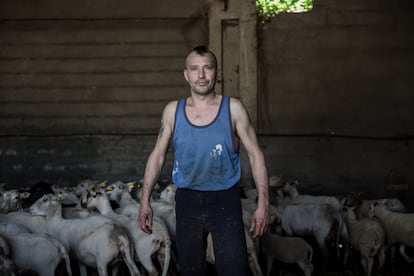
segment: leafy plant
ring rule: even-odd
[[[279,13],[288,12],[305,12],[311,10],[313,6],[312,0],[256,0],[256,7],[259,17],[264,21],[268,21],[274,16]]]

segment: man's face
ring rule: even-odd
[[[186,68],[184,71],[184,76],[186,80],[189,84],[192,92],[201,95],[205,95],[213,91],[216,82],[217,74],[217,70],[214,63],[213,59],[208,53],[202,56],[198,54],[193,52],[187,57],[186,62]]]

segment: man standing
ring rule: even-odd
[[[150,204],[150,196],[156,182],[160,175],[170,144],[173,146],[175,159],[172,173],[173,183],[177,186],[176,199],[176,237],[180,276],[204,276],[206,269],[206,243],[208,232],[212,235],[214,247],[216,269],[220,276],[239,276],[248,275],[246,245],[238,185],[241,175],[239,148],[241,142],[248,153],[252,173],[258,194],[257,208],[252,216],[250,230],[254,238],[260,236],[266,231],[269,222],[268,177],[264,156],[258,144],[256,134],[245,108],[238,99],[217,94],[214,89],[217,77],[219,72],[215,55],[204,46],[197,46],[189,53],[185,62],[184,76],[189,85],[191,93],[189,97],[168,103],[163,110],[161,125],[155,146],[148,158],[145,173],[138,220],[142,230],[148,233],[151,231],[153,214]]]

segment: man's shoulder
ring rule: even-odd
[[[236,97],[229,96],[230,108],[231,110],[240,111],[240,109],[244,110],[244,106],[240,99]]]

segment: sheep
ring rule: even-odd
[[[123,229],[111,222],[111,221],[100,216],[91,216],[85,219],[64,219],[62,216],[62,207],[56,196],[48,194],[40,198],[31,206],[29,210],[31,214],[43,216],[46,224],[41,226],[46,228],[45,232],[59,240],[74,255],[79,262],[80,271],[82,276],[86,275],[86,269],[85,265],[97,268],[98,276],[108,276],[107,267],[113,265],[112,275],[116,275],[117,265],[121,259],[125,262],[131,275],[140,275],[139,271],[131,256],[132,251],[129,238]],[[37,229],[37,225],[31,225],[33,230]]]
[[[21,211],[22,209],[20,194],[17,190],[5,190],[1,192],[0,193],[0,213],[4,214],[10,212],[17,211]]]
[[[160,200],[171,204],[175,204],[175,198],[177,187],[177,186],[173,184],[169,184],[161,191],[160,196]]]
[[[298,182],[296,182],[288,181],[283,184],[282,188],[281,188],[283,192],[288,194],[289,202],[291,204],[312,204],[317,203],[328,204],[330,205],[339,211],[340,211],[341,207],[342,207],[341,202],[337,198],[333,196],[315,195],[300,194],[297,189]]]
[[[368,217],[369,213],[370,205],[374,204],[376,202],[385,202],[386,205],[390,211],[404,213],[406,212],[406,209],[403,203],[397,198],[382,198],[384,199],[364,200],[363,200],[359,206],[356,209],[357,216],[360,218]]]
[[[0,223],[0,234],[10,242],[10,236],[21,235],[17,239],[17,244],[14,245],[13,256],[20,259],[28,268],[33,267],[37,267],[37,271],[43,270],[42,267],[47,266],[54,265],[55,270],[58,263],[63,260],[65,261],[67,273],[72,276],[72,274],[69,255],[66,249],[59,241],[48,235],[31,233],[28,228],[18,224],[8,223]],[[19,239],[23,244],[25,239],[30,239],[26,246],[31,249],[28,256],[26,250],[23,252],[18,251]],[[33,247],[29,243],[31,243],[36,246],[36,250],[46,250],[37,254],[34,252]],[[41,259],[32,259],[31,253],[34,258],[42,255]],[[33,242],[33,239],[38,239],[38,242]],[[24,261],[26,257],[31,259]],[[49,241],[42,241],[46,239]],[[43,253],[46,252],[46,255]],[[31,235],[24,235],[29,234]]]
[[[346,227],[340,227],[344,224],[341,216],[337,209],[328,204],[315,203],[313,204],[304,204],[281,206],[277,207],[279,215],[278,216],[278,220],[282,229],[287,236],[299,236],[305,238],[309,235],[313,236],[323,256],[325,263],[330,257],[329,251],[326,244],[326,241],[329,237],[333,227],[336,223],[340,226],[336,238],[337,243],[340,236],[345,242],[345,247],[349,241],[348,233]],[[346,262],[347,255],[347,251],[345,251],[344,262]],[[339,258],[339,252],[337,252],[338,256]]]
[[[28,195],[24,198],[22,198],[22,205],[23,209],[25,209],[29,207],[36,201],[45,194],[53,193],[52,187],[51,189],[52,184],[45,182],[40,181],[34,184],[28,188],[25,188],[21,190],[22,193],[26,193]]]
[[[0,275],[10,276],[14,276],[18,275],[18,269],[9,256],[10,256],[10,248],[9,244],[5,238],[0,235]]]
[[[379,221],[374,218],[367,218],[357,219],[357,217],[354,208],[344,208],[342,213],[349,232],[351,245],[354,249],[360,253],[362,266],[364,271],[367,276],[371,275],[375,257],[378,256],[378,269],[381,269],[385,260],[385,233]]]
[[[405,251],[405,246],[414,247],[414,213],[404,213],[392,212],[386,205],[388,201],[384,200],[379,202],[375,202],[370,205],[369,217],[377,217],[382,225],[385,232],[387,248],[390,248],[399,243],[399,251],[405,260],[410,264],[414,264],[414,260],[407,255]]]
[[[83,179],[85,180],[81,180],[73,189],[77,197],[78,196],[80,198],[84,192],[90,189],[94,188],[99,185],[106,185],[106,181],[100,182],[99,180]]]
[[[404,213],[407,211],[402,201],[397,198],[391,198],[369,199],[363,199],[363,193],[359,192],[352,192],[345,196],[342,200],[343,206],[356,207],[354,211],[358,218],[364,218],[369,217],[370,206],[376,202],[384,202],[390,211]]]
[[[143,265],[150,275],[157,275],[158,273],[152,262],[152,255],[163,248],[163,252],[165,255],[164,259],[162,276],[166,276],[168,270],[171,254],[171,241],[166,226],[161,221],[154,218],[152,233],[149,235],[141,230],[138,224],[138,220],[132,220],[125,216],[115,213],[112,208],[108,197],[104,191],[94,190],[87,191],[82,197],[81,200],[82,205],[87,208],[95,208],[103,215],[122,225],[127,231],[134,244],[136,254],[135,255],[136,259]]]
[[[0,233],[2,233],[8,235],[24,233],[30,233],[30,230],[24,226],[22,225],[12,223],[8,223],[0,222]],[[1,221],[1,217],[0,219]]]
[[[135,183],[125,183],[120,181],[116,181],[105,188],[105,191],[108,196],[110,200],[117,203],[119,207],[114,210],[117,213],[121,214],[125,208],[126,209],[130,208],[134,210],[132,211],[137,211],[139,208],[139,203],[134,199],[133,198],[129,190],[129,186],[131,185],[135,185]]]
[[[272,264],[274,259],[284,263],[293,264],[297,264],[303,272],[305,276],[310,276],[313,270],[312,257],[313,259],[313,249],[310,244],[300,237],[296,237],[282,236],[275,233],[271,233],[268,229],[260,239],[260,248],[262,253],[266,256],[267,268],[267,276],[269,276],[272,268]]]
[[[175,193],[176,189],[173,187],[167,186],[167,188],[161,193],[164,200],[151,200],[151,207],[153,208],[154,216],[162,219],[167,227],[171,240],[175,241],[176,232],[175,203]],[[115,182],[108,186],[105,190],[111,200],[115,201],[120,207],[114,210],[115,212],[126,216],[133,220],[138,220],[139,203],[134,200],[131,195],[127,188],[127,184],[120,182]]]
[[[251,271],[254,276],[262,276],[263,274],[258,260],[258,256],[257,252],[256,247],[249,231],[245,226],[244,233],[245,231],[246,247],[248,259],[248,264]],[[213,242],[212,237],[210,232],[207,237],[206,259],[208,263],[215,264],[215,259]]]
[[[47,276],[54,276],[58,265],[64,260],[66,264],[66,269],[69,276],[72,275],[70,264],[69,256],[65,248],[56,240],[49,236],[42,234],[27,233],[11,234],[5,235],[4,233],[0,233],[7,241],[10,247],[10,256],[16,266],[22,271],[35,271],[38,275]]]

